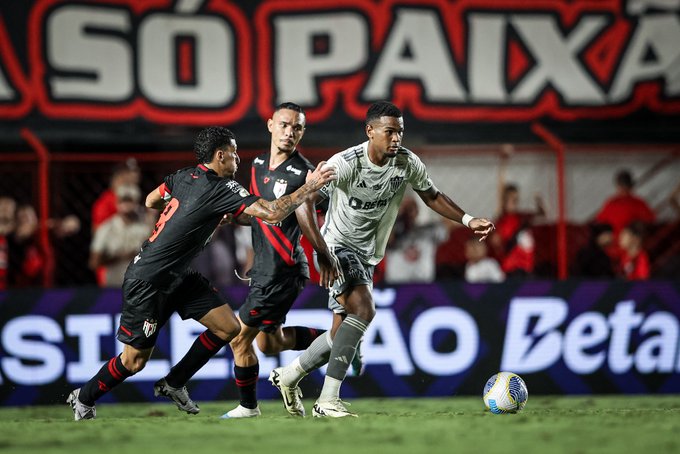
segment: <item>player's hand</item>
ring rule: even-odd
[[[485,240],[492,231],[495,230],[495,225],[490,221],[486,219],[482,218],[474,218],[468,222],[469,228],[472,229],[475,234],[480,236],[479,242]]]
[[[337,258],[331,251],[326,253],[317,253],[316,257],[319,268],[319,272],[320,276],[319,285],[325,288],[330,289],[336,281],[342,282],[343,277],[341,268]]]
[[[306,178],[306,183],[312,186],[313,191],[316,191],[320,189],[327,183],[336,179],[337,178],[336,171],[335,167],[326,163],[326,161],[321,161],[317,166],[314,172],[308,171]]]

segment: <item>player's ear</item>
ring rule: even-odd
[[[274,122],[273,119],[269,118],[267,122],[267,127],[269,132],[272,133],[273,131]]]
[[[370,140],[371,138],[372,140],[373,132],[373,126],[369,123],[367,123],[365,128],[366,134]]]

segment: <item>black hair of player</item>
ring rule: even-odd
[[[372,104],[369,108],[366,115],[366,125],[384,116],[399,118],[403,116],[402,112],[398,107],[391,103],[386,101],[380,101]]]
[[[212,126],[214,127],[208,127],[200,131],[197,136],[194,143],[194,149],[198,163],[208,163],[212,161],[216,151],[219,150],[225,150],[232,145],[232,141],[236,140],[233,132],[224,127]]]
[[[295,103],[289,102],[285,102],[276,106],[274,112],[276,112],[283,109],[291,110],[302,114],[305,115],[303,108],[299,105]]]

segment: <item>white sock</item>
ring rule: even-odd
[[[307,372],[301,367],[300,362],[300,357],[298,356],[288,365],[283,367],[280,378],[281,383],[288,387],[292,387],[296,386],[303,377],[307,375]]]
[[[339,398],[339,394],[342,381],[328,376],[326,376],[323,387],[318,400],[321,401],[327,401]]]

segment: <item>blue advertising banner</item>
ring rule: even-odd
[[[376,316],[361,345],[367,369],[361,377],[350,377],[343,386],[343,396],[441,396],[480,393],[487,379],[501,369],[521,374],[532,394],[641,393],[680,393],[680,282],[665,281],[627,283],[612,281],[518,281],[490,285],[450,282],[375,289]],[[20,290],[0,293],[0,404],[7,405],[61,403],[70,390],[88,380],[107,359],[123,350],[115,338],[121,302],[121,291],[87,288],[53,290]],[[152,384],[180,359],[203,328],[196,321],[183,321],[175,315],[162,330],[154,355],[145,369],[105,397],[104,401],[144,401],[153,399]],[[223,350],[195,376],[188,387],[196,400],[232,399],[236,397],[230,352]],[[332,314],[325,308],[327,297],[322,289],[308,285],[288,317],[287,324],[328,328]],[[277,397],[276,390],[265,381],[272,368],[292,360],[299,352],[285,352],[277,356],[261,357],[259,396],[264,399]],[[303,393],[315,397],[324,378],[316,371],[302,382]],[[234,287],[223,290],[234,308],[244,300],[248,287]]]

